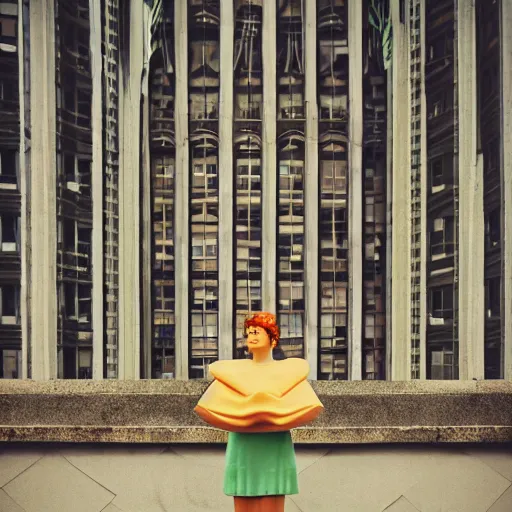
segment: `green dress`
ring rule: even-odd
[[[229,433],[226,455],[226,467],[224,481],[224,493],[229,496],[251,497],[262,496],[298,494],[298,484],[295,454],[290,432],[253,433]]]

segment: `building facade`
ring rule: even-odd
[[[310,362],[312,379],[341,380],[512,378],[512,297],[510,233],[510,150],[509,39],[502,27],[511,16],[507,2],[476,3],[465,0],[316,0],[151,1],[133,0],[45,0],[36,4],[0,1],[1,113],[9,122],[0,127],[2,248],[0,345],[3,377],[62,378],[205,378],[208,364],[218,359],[245,357],[243,323],[247,314],[264,309],[276,312],[281,330],[280,357],[304,357]]]

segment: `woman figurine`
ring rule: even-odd
[[[210,365],[209,369],[214,381],[201,398],[195,409],[198,415],[212,426],[229,431],[224,482],[224,494],[234,496],[235,512],[284,512],[285,495],[298,494],[298,483],[295,456],[290,429],[303,425],[315,419],[323,407],[307,380],[309,365],[304,359],[292,358],[278,361],[273,359],[273,351],[279,343],[279,331],[274,314],[261,312],[246,318],[244,326],[248,349],[253,359],[218,361]]]

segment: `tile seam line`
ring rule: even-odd
[[[487,510],[488,511],[490,511],[493,507],[505,494],[508,490],[512,488],[512,482],[511,485],[508,486],[496,499],[490,506]]]
[[[89,475],[77,466],[58,450],[57,451],[57,452],[61,458],[62,458],[67,462],[73,467],[89,479],[113,495],[112,501],[117,497],[117,493],[114,492],[106,487],[101,483],[99,482],[94,478]]]
[[[22,512],[27,512],[26,509],[21,506],[6,490],[2,488],[1,490],[10,498],[13,502],[14,503],[20,508]]]
[[[9,494],[5,487],[8,485],[20,476],[27,471],[41,460],[46,455],[41,455],[40,457],[26,468],[11,479],[1,487],[0,488],[4,490],[9,496],[10,498],[14,500]]]

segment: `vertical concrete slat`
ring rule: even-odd
[[[130,44],[129,61],[122,64],[129,67],[128,73],[124,73],[128,82],[122,81],[121,106],[121,126],[122,130],[121,143],[119,187],[119,211],[120,215],[119,226],[119,308],[120,312],[119,325],[119,379],[138,379],[140,375],[140,228],[140,202],[139,198],[140,176],[140,138],[141,134],[140,117],[141,83],[143,60],[143,3],[136,0],[131,0],[129,5],[130,11]]]
[[[393,139],[392,144],[393,180],[392,191],[392,217],[391,294],[392,298],[391,307],[391,344],[392,348],[391,361],[391,380],[410,380],[410,364],[411,286],[410,243],[411,223],[410,171],[410,109],[409,102],[403,100],[410,97],[409,62],[409,37],[407,26],[400,21],[400,0],[390,0],[390,9],[393,27],[392,88],[393,99],[392,120]]]
[[[142,197],[141,202],[141,217],[142,221],[141,228],[142,265],[141,270],[141,291],[142,295],[141,314],[142,327],[141,332],[141,342],[143,373],[142,378],[150,379],[152,375],[152,271],[151,265],[152,235],[151,208],[151,188],[152,184],[151,171],[150,126],[150,102],[151,74],[150,63],[145,61],[144,78],[142,85],[142,101],[141,105],[142,115],[141,184]],[[144,26],[147,26],[148,10],[144,9]],[[148,43],[148,36],[146,33],[144,39],[146,46]],[[144,53],[148,56],[148,48],[144,48]]]
[[[305,4],[305,100],[306,107],[305,186],[305,300],[306,307],[305,332],[305,355],[310,367],[309,379],[317,380],[318,370],[318,360],[319,340],[318,336],[319,316],[319,299],[318,292],[319,270],[319,237],[318,228],[319,194],[318,115],[317,88],[317,22],[316,3],[307,0],[303,0]]]
[[[175,198],[175,298],[176,330],[175,346],[176,362],[176,379],[188,379],[189,359],[189,216],[189,162],[188,129],[188,53],[187,22],[188,2],[184,0],[175,1],[176,82],[175,121],[176,149]]]
[[[221,4],[220,15],[220,45],[221,51],[220,64],[219,145],[219,246],[218,256],[219,274],[219,310],[218,355],[219,359],[233,359],[233,313],[235,305],[233,301],[233,281],[236,272],[233,261],[233,203],[234,199],[233,178],[233,89],[234,71],[233,73],[234,15],[233,0],[227,0]]]
[[[263,3],[262,59],[263,63],[263,105],[262,134],[262,235],[262,301],[263,309],[277,314],[277,282],[276,278],[277,232],[276,222],[277,208],[277,150],[276,141],[277,133],[276,110],[276,73],[277,18],[276,3],[272,1]]]
[[[101,380],[104,376],[104,324],[103,320],[104,310],[103,265],[103,128],[103,118],[102,105],[103,101],[102,80],[102,29],[101,2],[94,0],[89,0],[90,22],[90,38],[92,81],[92,102],[91,113],[92,135],[92,167],[91,171],[92,181],[93,213],[92,246],[92,267],[93,271],[92,304],[93,351],[92,370],[94,380]]]
[[[362,324],[363,319],[362,310],[363,275],[363,243],[362,239],[363,227],[363,170],[362,166],[363,122],[363,71],[362,2],[349,1],[348,11],[349,73],[349,199],[348,203],[349,227],[349,294],[348,298],[349,308],[349,380],[358,380],[362,379],[362,337],[363,333]]]
[[[426,90],[425,80],[426,78],[425,70],[426,54],[426,0],[421,0],[420,22],[421,60],[421,101],[420,105],[421,119],[421,138],[420,143],[421,147],[420,151],[421,167],[421,232],[426,234],[428,229],[427,220],[428,203],[427,202],[428,194],[427,190],[428,186],[427,135],[427,113]],[[426,348],[427,328],[427,236],[421,236],[421,243],[420,296],[420,379],[425,380],[427,375],[427,352]]]
[[[484,308],[484,236],[483,187],[483,175],[477,172],[477,107],[476,84],[476,33],[474,0],[458,0],[457,5],[458,34],[457,39],[458,66],[459,122],[459,231],[459,267],[460,271],[458,292],[459,298],[459,379],[464,380],[484,377],[484,323],[482,313]]]
[[[30,1],[30,32],[31,50],[30,61],[31,159],[31,172],[27,185],[31,212],[38,212],[30,217],[30,232],[27,242],[30,247],[30,259],[31,277],[28,288],[30,315],[32,378],[36,380],[56,379],[57,375],[57,239],[56,183],[57,166],[56,157],[56,97],[55,74],[55,0]]]
[[[21,256],[20,308],[21,326],[21,356],[22,360],[21,371],[21,379],[30,378],[29,369],[29,340],[28,317],[30,310],[28,299],[30,295],[27,288],[29,281],[29,259],[30,249],[28,244],[29,228],[29,202],[30,198],[28,194],[29,188],[29,159],[26,154],[25,133],[26,126],[25,121],[25,81],[26,77],[24,66],[26,50],[24,46],[24,11],[23,0],[18,0],[18,58],[19,86],[20,135],[19,150],[19,168],[21,204],[20,222]]]

